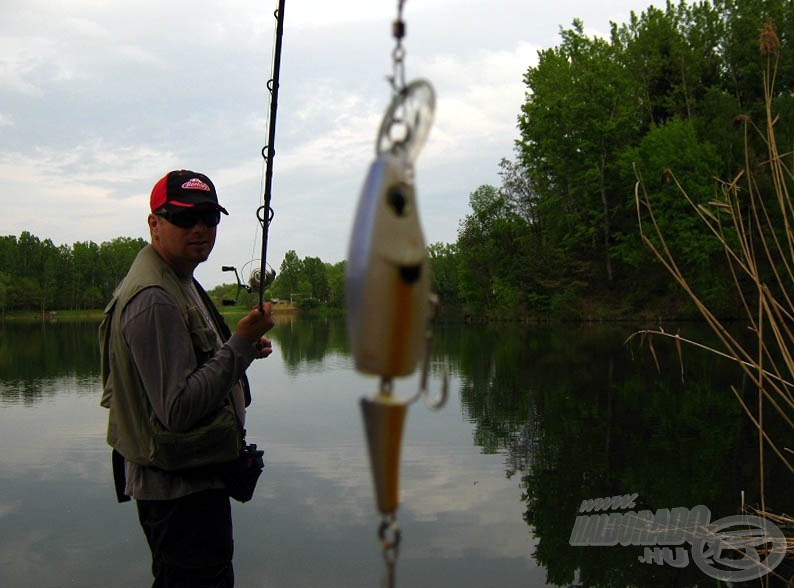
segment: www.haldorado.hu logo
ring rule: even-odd
[[[691,509],[685,508],[659,509],[655,513],[648,510],[613,512],[620,509],[634,509],[638,494],[583,500],[579,513],[611,511],[577,516],[569,541],[571,546],[646,546],[639,562],[683,568],[689,564],[689,554],[682,545],[687,542],[691,545],[692,558],[699,569],[719,581],[745,581],[759,578],[774,569],[786,556],[786,540],[781,530],[771,522],[759,516],[741,515],[730,516],[711,522],[711,511],[705,506],[699,505]],[[761,552],[766,555],[764,561],[756,548],[764,546]]]

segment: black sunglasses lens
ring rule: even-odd
[[[208,227],[217,226],[219,223],[221,218],[221,214],[219,210],[210,211],[210,215],[205,218],[205,223]]]
[[[164,218],[174,225],[180,228],[193,228],[200,220],[206,227],[214,227],[218,225],[220,220],[220,212],[216,210],[207,210],[195,211],[191,210],[174,213],[163,214]]]

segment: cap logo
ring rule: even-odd
[[[198,178],[193,178],[182,184],[181,188],[188,190],[200,190],[204,191],[211,192],[211,189],[208,185]]]

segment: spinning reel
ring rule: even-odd
[[[255,290],[265,290],[272,285],[276,277],[276,273],[270,265],[266,264],[264,280],[262,278],[262,267],[257,267],[250,272],[248,282],[243,284],[236,266],[222,266],[222,272],[234,272],[237,286],[236,294],[234,299],[222,299],[222,306],[229,306],[236,305],[239,297],[240,291],[243,290],[250,294]],[[244,272],[247,266],[248,266],[260,260],[253,260],[242,267]]]

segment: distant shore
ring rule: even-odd
[[[0,321],[39,322],[100,322],[103,317],[103,309],[87,309],[83,310],[29,311],[10,312],[0,316]],[[272,305],[272,311],[274,315],[293,315],[299,313],[299,309],[294,304],[287,302],[280,302]],[[225,316],[241,316],[248,311],[241,306],[228,307],[218,306],[221,314]]]

